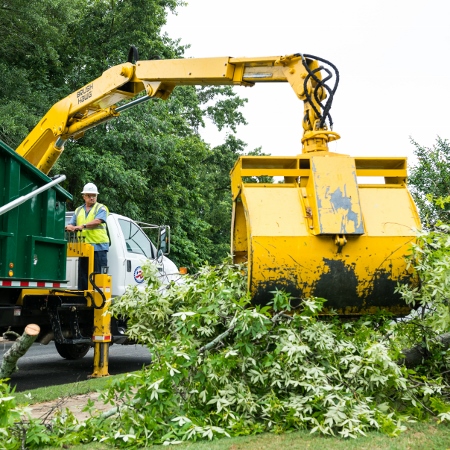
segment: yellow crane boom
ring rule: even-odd
[[[78,139],[89,129],[118,116],[121,112],[129,107],[151,98],[167,99],[177,85],[229,85],[252,86],[256,83],[288,82],[299,99],[305,102],[305,119],[303,123],[305,136],[303,140],[305,151],[326,150],[326,142],[340,137],[323,125],[317,129],[318,113],[320,109],[319,102],[326,97],[326,91],[320,85],[321,76],[318,61],[299,55],[247,58],[215,57],[209,58],[162,60],[145,60],[125,63],[109,68],[98,78],[74,92],[54,105],[18,147],[16,151],[44,173],[48,173],[64,149],[64,144],[69,138]],[[117,106],[123,100],[132,100],[145,91],[145,95],[132,101],[127,105]],[[316,88],[316,95],[312,98],[311,93]]]

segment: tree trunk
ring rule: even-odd
[[[398,363],[404,365],[408,368],[412,368],[417,366],[421,364],[424,360],[428,359],[430,355],[426,347],[422,344],[418,344],[413,347],[402,351],[404,358],[398,361]],[[450,333],[445,333],[436,337],[436,341],[442,345],[445,350],[450,346]]]
[[[40,331],[40,327],[35,324],[28,324],[22,336],[18,338],[7,352],[3,355],[0,371],[0,379],[10,378],[11,374],[18,370],[17,363],[18,359],[25,354],[36,339]]]

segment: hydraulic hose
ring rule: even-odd
[[[105,306],[106,300],[106,298],[103,292],[95,283],[95,276],[96,274],[94,272],[89,275],[89,280],[96,291],[100,294],[102,298],[102,302],[100,306],[97,306],[95,303],[93,298],[91,299],[94,307],[96,309],[101,309]]]

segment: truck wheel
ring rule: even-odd
[[[88,352],[90,348],[90,344],[60,344],[55,342],[55,346],[57,351],[61,357],[70,360],[77,360],[83,358]]]

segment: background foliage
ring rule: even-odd
[[[247,100],[238,97],[230,87],[209,86],[201,88],[178,87],[168,101],[155,100],[125,112],[117,119],[87,132],[83,138],[66,144],[65,151],[49,175],[64,173],[67,178],[64,187],[74,195],[74,203],[68,207],[72,210],[82,202],[80,193],[85,182],[96,182],[100,192],[99,201],[107,204],[110,210],[146,222],[171,225],[172,229],[172,257],[178,265],[198,266],[207,261],[219,263],[229,253],[229,245],[231,200],[228,174],[238,156],[244,152],[246,145],[234,135],[237,125],[246,123],[241,110]],[[138,47],[140,59],[183,57],[184,47],[160,32],[169,11],[176,11],[182,0],[43,0],[39,2],[26,2],[22,0],[5,0],[0,6],[0,74],[4,85],[0,93],[0,138],[13,148],[17,147],[28,133],[54,103],[99,76],[109,67],[126,61],[130,45]],[[216,148],[210,148],[201,138],[198,132],[205,123],[209,119],[220,129],[229,130],[226,140]]]
[[[450,202],[450,142],[446,139],[438,137],[435,143],[431,148],[423,146],[413,140],[411,141],[415,148],[414,153],[417,158],[417,162],[410,168],[410,172],[408,180],[408,185],[415,201],[418,207],[420,216],[423,224],[428,227],[432,227],[440,223],[450,224],[450,209],[448,205]]]

